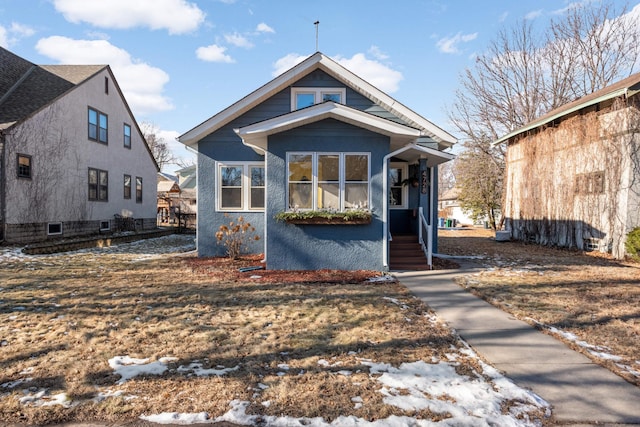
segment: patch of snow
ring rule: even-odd
[[[65,393],[61,393],[51,396],[49,395],[47,390],[42,390],[32,395],[31,393],[26,396],[21,398],[19,402],[24,405],[31,405],[39,407],[58,405],[68,408],[72,406],[72,402],[70,398]]]
[[[401,307],[401,309],[405,310],[409,308],[406,304],[402,303],[397,299],[389,297],[383,297],[383,299],[387,300]]]
[[[130,379],[142,375],[162,375],[168,368],[167,364],[178,359],[176,358],[162,358],[155,362],[150,363],[148,358],[142,359],[138,359],[127,356],[117,356],[108,360],[109,366],[122,378],[116,383],[120,385],[123,384]]]
[[[211,421],[208,413],[204,412],[196,413],[187,413],[165,412],[164,413],[153,415],[142,415],[140,418],[147,421],[159,424],[171,424],[184,425],[200,423],[211,423]]]
[[[177,371],[181,373],[193,372],[194,375],[198,377],[211,376],[222,376],[230,372],[237,371],[240,367],[239,365],[232,368],[226,368],[222,367],[218,369],[211,368],[207,369],[202,367],[204,366],[200,363],[195,362],[185,366],[182,365],[177,368]]]
[[[372,283],[378,283],[382,282],[383,283],[392,282],[396,282],[397,280],[394,276],[388,275],[384,275],[382,276],[374,277],[367,279],[366,283],[367,282]]]

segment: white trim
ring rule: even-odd
[[[265,211],[265,208],[251,208],[250,201],[251,180],[250,171],[252,167],[259,167],[265,169],[265,205],[266,203],[266,169],[265,162],[243,161],[231,161],[227,162],[215,162],[216,174],[216,196],[215,201],[216,207],[216,211],[223,212],[261,212]],[[241,207],[237,208],[236,207],[228,208],[222,207],[222,188],[221,169],[225,167],[242,167],[242,182],[240,187],[242,194]]]
[[[311,194],[312,198],[311,204],[311,208],[295,208],[302,211],[309,210],[328,209],[326,208],[319,208],[317,199],[319,182],[318,177],[318,160],[319,156],[328,155],[339,155],[339,187],[340,197],[338,210],[342,212],[352,208],[346,208],[345,194],[346,194],[345,184],[347,184],[345,173],[346,169],[346,156],[353,155],[363,155],[367,157],[367,200],[366,202],[367,206],[362,208],[369,209],[371,206],[371,152],[331,152],[309,151],[286,152],[286,202],[288,211],[292,209],[289,205],[290,196],[289,189],[289,180],[290,172],[289,168],[291,156],[298,155],[302,155],[311,156],[312,170],[311,184],[312,188]]]
[[[395,142],[402,141],[406,143],[416,140],[420,135],[420,130],[389,120],[346,106],[332,102],[326,102],[319,104],[276,117],[234,130],[242,139],[243,143],[248,146],[257,147],[262,151],[267,150],[267,136],[326,119],[331,118],[388,136]]]
[[[202,123],[178,137],[178,141],[189,146],[195,145],[200,140],[243,114],[268,98],[285,89],[305,75],[316,69],[321,69],[347,86],[366,97],[374,103],[380,105],[402,120],[420,129],[420,135],[432,137],[435,141],[451,145],[455,144],[456,138],[450,134],[395,100],[320,52],[319,51],[302,62]]]
[[[340,94],[340,100],[338,103],[342,104],[346,104],[346,88],[342,87],[291,87],[291,111],[295,111],[302,108],[297,108],[297,94],[314,94],[314,105],[324,102],[323,97],[324,94]]]
[[[389,208],[393,210],[406,209],[408,208],[408,194],[409,192],[408,185],[404,185],[400,184],[401,189],[402,193],[402,204],[398,205],[390,205]],[[402,177],[405,179],[409,179],[408,172],[409,168],[408,163],[404,162],[390,162],[389,169],[401,169],[402,173]],[[391,194],[391,185],[389,182],[389,198]]]

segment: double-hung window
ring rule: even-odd
[[[311,106],[322,102],[331,101],[344,104],[346,96],[346,88],[319,88],[297,87],[291,88],[291,107],[292,111]]]
[[[92,168],[88,168],[88,199],[94,201],[108,201],[108,172],[106,171]]]
[[[123,198],[126,199],[131,199],[132,182],[132,178],[131,175],[126,174],[124,175],[123,190]]]
[[[288,193],[289,209],[296,210],[323,210],[342,211],[359,208],[368,209],[370,205],[370,153],[339,153],[304,152],[300,153],[287,153]]]
[[[88,110],[88,138],[95,141],[106,144],[108,143],[108,119],[107,115],[93,108],[89,107]]]
[[[407,208],[408,187],[405,185],[408,175],[408,167],[406,163],[391,163],[389,169],[389,207],[392,209],[396,209]]]
[[[217,178],[218,186],[217,209],[221,211],[240,211],[263,210],[265,205],[265,188],[266,178],[264,165],[259,163],[243,163],[232,162],[218,164],[218,171]]]
[[[123,126],[123,135],[124,147],[130,149],[131,149],[131,126],[125,123]]]
[[[136,203],[142,203],[143,199],[143,181],[142,177],[136,177]]]
[[[17,154],[17,176],[20,178],[32,178],[32,160],[31,156],[22,154]]]

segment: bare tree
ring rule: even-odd
[[[617,12],[610,3],[589,3],[570,6],[561,18],[551,21],[549,27],[538,33],[530,21],[521,21],[513,29],[500,31],[485,53],[478,56],[473,68],[466,69],[460,79],[460,88],[456,92],[456,100],[448,112],[451,121],[466,141],[465,147],[473,152],[466,160],[482,162],[491,161],[499,176],[504,174],[505,146],[493,147],[487,143],[521,127],[555,108],[595,91],[630,74],[638,62],[639,52],[637,24],[626,16],[626,7]],[[467,195],[464,191],[459,195],[463,204]],[[502,187],[494,187],[497,193],[502,195]]]
[[[144,122],[140,126],[143,135],[161,171],[163,170],[166,165],[172,164],[176,164],[176,159],[169,147],[168,143],[157,135],[157,128],[152,123]]]

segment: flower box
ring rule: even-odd
[[[303,225],[357,225],[370,224],[372,220],[372,214],[368,211],[353,211],[339,212],[317,211],[292,211],[290,212],[282,212],[274,216],[276,220],[285,222],[290,224]]]

